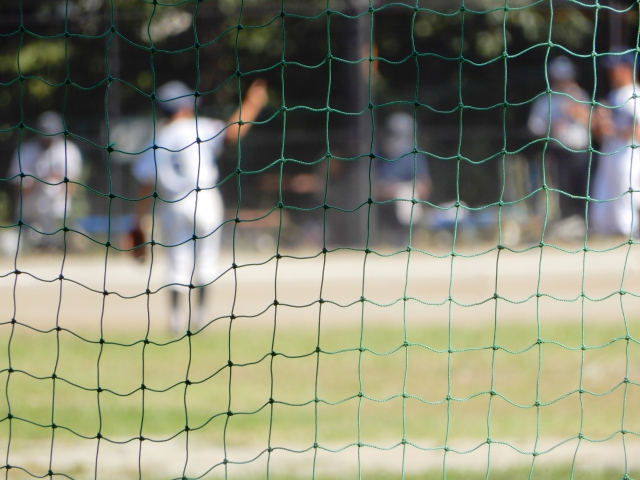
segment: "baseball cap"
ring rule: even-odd
[[[573,63],[565,56],[559,56],[550,61],[548,65],[548,72],[551,80],[561,82],[575,79],[576,75],[576,69]]]
[[[633,67],[635,63],[636,57],[636,53],[633,49],[631,50],[619,46],[612,48],[610,53],[603,55],[602,65],[606,68],[613,68],[620,64],[624,64]]]
[[[64,128],[61,115],[59,113],[52,111],[46,111],[39,116],[36,125],[37,129],[41,132],[46,135],[54,135],[62,132]]]
[[[160,100],[157,104],[160,109],[166,114],[171,116],[181,110],[195,107],[194,106],[194,91],[190,89],[185,83],[176,80],[168,82],[157,89],[156,94],[157,98]]]

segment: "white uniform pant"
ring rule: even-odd
[[[221,196],[218,190],[204,190],[199,193],[196,208],[195,191],[185,199],[175,203],[157,204],[161,221],[161,237],[160,241],[166,248],[168,260],[166,281],[170,288],[182,290],[184,285],[205,286],[213,282],[220,273],[219,264],[219,256],[223,215],[223,204]],[[192,239],[194,234],[198,236],[196,240]]]
[[[591,202],[589,206],[590,216],[590,225],[596,233],[602,234],[625,235],[638,235],[638,215],[640,207],[640,196],[636,193],[629,193],[630,186],[636,189],[640,188],[640,155],[634,154],[629,146],[610,156],[600,155],[598,166],[594,177],[590,196],[598,200],[618,199],[600,203]],[[614,151],[618,148],[622,148],[625,144],[609,145],[605,151]]]

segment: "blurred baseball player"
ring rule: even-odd
[[[528,127],[533,134],[539,137],[546,136],[548,129],[554,141],[549,142],[546,151],[545,160],[551,170],[552,183],[556,183],[556,187],[564,192],[559,199],[559,218],[566,218],[574,215],[585,216],[585,202],[570,196],[585,197],[587,189],[589,170],[589,154],[587,150],[589,146],[589,107],[584,102],[589,100],[589,95],[576,83],[577,71],[573,63],[565,56],[559,56],[549,62],[548,69],[549,80],[554,93],[550,99],[548,95],[540,96],[533,104],[528,121]]]
[[[79,149],[62,134],[64,128],[61,116],[55,112],[49,111],[42,114],[37,121],[36,128],[41,134],[35,138],[22,143],[14,154],[9,170],[9,176],[24,174],[22,181],[18,178],[14,181],[18,189],[17,216],[20,220],[36,230],[28,229],[26,239],[29,246],[40,248],[62,248],[62,234],[48,235],[63,228],[65,218],[70,214],[75,187],[73,183],[64,184],[65,176],[72,181],[79,181],[82,173],[82,157]]]
[[[194,91],[181,82],[172,81],[159,88],[156,94],[160,101],[156,103],[169,119],[156,133],[155,143],[159,148],[148,150],[134,165],[133,174],[142,185],[142,196],[147,196],[155,190],[160,198],[155,203],[155,214],[160,224],[159,232],[154,234],[154,240],[168,247],[168,280],[171,291],[171,326],[174,331],[178,331],[183,323],[179,313],[179,292],[185,290],[185,286],[193,285],[198,287],[198,307],[195,312],[195,326],[202,325],[205,289],[219,274],[218,263],[223,217],[223,202],[218,189],[214,188],[218,180],[218,169],[216,164],[225,143],[235,141],[246,133],[250,124],[227,126],[240,120],[240,108],[226,121],[194,116],[195,103]],[[259,80],[251,85],[245,94],[241,109],[242,122],[254,121],[268,100],[265,81]]]
[[[636,193],[628,193],[631,187],[636,190],[640,188],[640,160],[631,145],[638,142],[639,136],[635,96],[640,92],[640,88],[636,82],[634,66],[636,54],[630,52],[606,57],[605,63],[611,90],[604,103],[612,108],[598,108],[592,122],[594,132],[601,140],[603,153],[600,157],[593,183],[592,197],[598,200],[608,200],[601,203],[590,203],[590,214],[591,226],[595,233],[638,236],[639,230],[638,216],[640,208],[640,199]]]

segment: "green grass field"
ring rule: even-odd
[[[139,334],[110,337],[102,347],[96,339],[82,340],[68,332],[36,333],[20,325],[0,327],[0,348],[7,353],[0,361],[0,380],[6,393],[0,401],[0,449],[6,449],[10,427],[13,446],[50,441],[54,422],[58,441],[69,444],[88,442],[77,435],[95,438],[98,433],[113,442],[144,438],[162,441],[176,435],[184,441],[186,424],[192,444],[235,447],[255,445],[259,451],[271,446],[306,450],[315,443],[328,449],[359,443],[388,448],[406,441],[420,447],[466,450],[485,441],[506,442],[525,452],[533,452],[537,435],[542,439],[537,449],[542,452],[581,433],[588,440],[612,439],[622,454],[621,429],[630,432],[625,436],[633,443],[640,431],[640,361],[640,321],[629,323],[630,342],[622,324],[593,324],[584,329],[584,352],[581,324],[543,322],[540,333],[543,344],[537,344],[536,324],[498,324],[494,341],[500,348],[493,351],[493,330],[468,324],[448,327],[408,324],[406,348],[403,329],[373,325],[360,328],[323,327],[318,331],[302,328],[273,329],[238,318],[229,330],[229,319],[212,323],[203,332],[168,343],[169,337],[152,337],[145,347]],[[532,455],[519,455],[526,466],[493,468],[491,478],[528,478]],[[583,469],[578,458],[576,478],[622,478],[623,464],[616,471]],[[570,465],[545,466],[543,462],[532,478],[569,478]],[[470,473],[454,469],[446,478],[486,478],[481,468]],[[58,377],[53,395],[53,369]],[[14,420],[7,420],[8,404]],[[406,478],[428,478],[407,473]],[[450,332],[452,353],[448,353]],[[373,475],[365,478],[393,478]]]

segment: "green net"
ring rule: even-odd
[[[1,265],[0,376],[5,391],[0,404],[0,468],[6,478],[631,478],[640,476],[640,362],[635,139],[638,3],[630,1],[494,0],[389,2],[368,0],[208,0],[167,2],[142,0],[4,0],[0,6]]]

